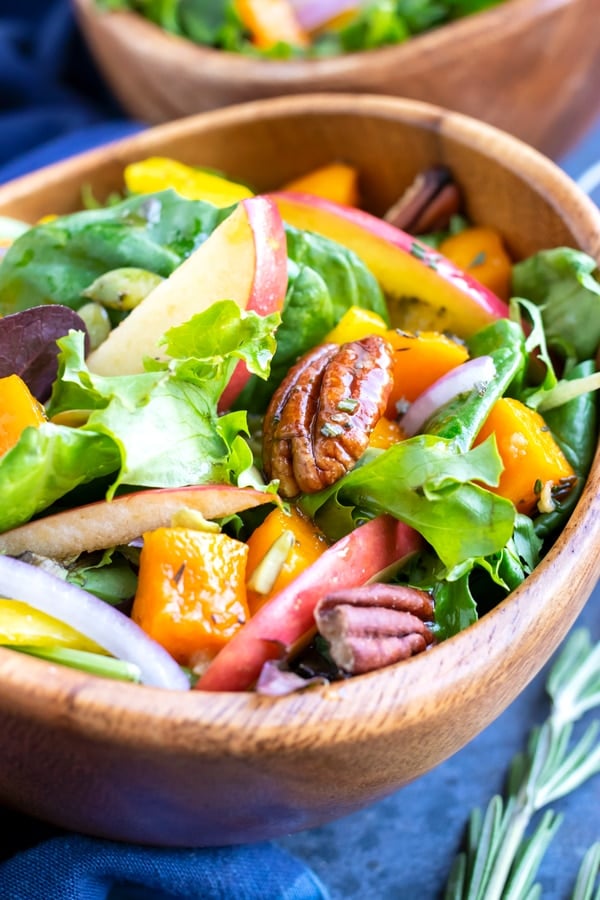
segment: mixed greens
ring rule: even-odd
[[[138,13],[168,32],[187,38],[198,44],[255,57],[274,59],[319,58],[374,49],[379,47],[401,43],[416,35],[496,5],[504,0],[365,0],[279,0],[267,4],[251,0],[159,0],[97,0],[99,7],[109,10],[130,10]]]
[[[16,435],[0,420],[0,597],[0,643],[103,674],[176,688],[245,689],[280,656],[265,692],[276,693],[320,679],[358,674],[336,661],[326,640],[315,632],[315,610],[345,558],[349,575],[337,585],[347,592],[372,580],[430,596],[435,612],[426,626],[436,642],[465,629],[531,574],[560,531],[582,491],[597,442],[596,357],[600,343],[600,285],[594,260],[571,247],[548,250],[512,265],[509,305],[456,269],[488,316],[488,323],[461,336],[433,334],[437,355],[449,341],[458,361],[407,402],[409,375],[394,403],[369,428],[386,423],[393,436],[382,443],[371,439],[364,453],[331,483],[287,497],[267,475],[261,435],[275,395],[300,359],[326,342],[353,349],[366,334],[416,347],[430,331],[407,333],[391,314],[393,299],[374,271],[351,247],[295,225],[277,212],[276,195],[220,206],[166,189],[48,220],[11,239],[0,266],[0,393],[10,416],[13,390],[28,392],[27,418]],[[156,291],[168,291],[171,276],[212,248],[229,227],[238,238],[249,209],[272,218],[274,232],[264,235],[268,270],[278,233],[284,242],[282,294],[263,314],[221,295],[188,319],[167,328],[156,355],[135,368],[101,374],[93,358]],[[396,233],[412,264],[443,272],[448,262],[418,241],[387,226],[386,238]],[[247,371],[232,403],[222,409],[222,397],[242,361]],[[338,412],[350,424],[359,404],[349,390]],[[61,628],[33,614],[53,617],[47,596],[59,596]],[[120,620],[126,622],[122,644],[105,639]],[[107,315],[108,333],[93,333],[99,308]],[[505,447],[523,442],[515,466]],[[112,671],[106,653],[123,658],[123,668]],[[131,629],[135,648],[139,665],[126,651]],[[360,227],[381,227],[363,213]],[[508,428],[517,412],[527,424]],[[76,617],[64,612],[71,602],[80,608]],[[440,275],[440,307],[448,285]],[[362,575],[351,573],[357,553]],[[166,677],[153,677],[153,660]],[[169,586],[157,607],[161,583]],[[15,407],[22,415],[24,392]]]

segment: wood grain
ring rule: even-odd
[[[132,12],[99,12],[94,0],[73,0],[75,12],[91,49],[109,85],[129,113],[142,120],[156,123],[235,103],[271,96],[327,91],[375,93],[419,99],[479,118],[521,138],[556,159],[600,113],[600,31],[597,27],[598,0],[510,0],[497,7],[418,36],[401,45],[327,59],[308,61],[263,61],[201,47],[165,32]]]
[[[586,489],[563,534],[538,569],[515,593],[473,627],[424,654],[374,674],[275,700],[250,694],[185,694],[112,683],[0,649],[0,801],[70,829],[116,839],[154,844],[198,846],[261,840],[322,823],[364,806],[410,782],[455,753],[499,715],[547,661],[573,623],[600,576],[600,460],[597,455]],[[34,220],[48,212],[62,213],[78,208],[82,183],[100,198],[121,187],[124,163],[160,152],[192,163],[215,166],[255,184],[259,190],[271,189],[312,166],[341,156],[360,167],[364,198],[373,213],[384,210],[419,170],[432,163],[446,163],[454,170],[473,220],[499,227],[517,256],[564,243],[584,249],[600,261],[600,212],[557,167],[527,146],[487,126],[418,102],[366,96],[326,95],[260,101],[240,108],[232,107],[163,126],[0,187],[0,213]]]

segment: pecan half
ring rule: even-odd
[[[405,586],[374,583],[361,587],[333,592],[320,599],[315,610],[315,619],[318,631],[329,643],[331,657],[341,670],[353,675],[369,672],[408,658],[425,650],[433,641],[432,632],[426,623],[433,621],[433,604],[431,596],[426,592]]]
[[[418,174],[415,179],[391,208],[384,214],[384,219],[398,228],[415,235],[446,228],[449,223],[451,216],[457,213],[461,206],[461,197],[457,186],[454,182],[450,172],[445,166],[434,166]]]
[[[321,344],[303,356],[289,372],[272,397],[263,422],[263,466],[268,479],[279,479],[279,490],[282,496],[290,498],[301,492],[313,493],[335,482],[351,469],[367,448],[371,431],[384,413],[393,382],[393,348],[382,336],[372,336],[341,345]]]

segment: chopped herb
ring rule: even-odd
[[[486,251],[480,251],[470,262],[467,267],[468,269],[476,267],[484,264],[486,260]]]
[[[186,567],[186,563],[182,563],[181,565],[173,577],[173,581],[176,587],[182,578]]]
[[[340,436],[343,432],[343,427],[332,423],[325,423],[321,428],[321,434],[325,437],[335,437]]]
[[[413,242],[410,249],[411,254],[417,258],[417,259],[424,260],[428,254],[428,250],[417,243]]]
[[[338,403],[337,408],[339,411],[352,413],[356,410],[359,404],[357,400],[352,398],[348,398],[342,400]]]

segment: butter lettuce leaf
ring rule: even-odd
[[[5,531],[24,523],[78,486],[110,474],[118,469],[120,459],[118,447],[112,439],[101,434],[44,422],[39,428],[29,427],[24,430],[18,443],[0,458],[0,493],[2,500],[0,507],[0,531]]]
[[[228,482],[232,475],[229,457],[239,432],[246,430],[245,417],[233,412],[234,430],[228,427],[227,416],[218,417],[217,402],[238,361],[243,360],[252,371],[266,378],[275,344],[273,334],[280,320],[279,314],[263,317],[242,310],[232,301],[222,301],[167,333],[164,341],[169,360],[162,362],[146,359],[147,372],[128,376],[101,376],[90,373],[85,364],[81,337],[73,335],[59,342],[62,350],[60,374],[49,404],[49,414],[54,415],[71,408],[91,410],[84,428],[111,437],[119,448],[121,460],[118,475],[109,492],[110,496],[120,485],[159,487]],[[252,463],[251,451],[242,454],[236,445],[236,456],[247,469]]]
[[[0,529],[5,530],[23,523],[83,483],[109,475],[108,498],[122,488],[178,486],[203,483],[233,483],[252,466],[253,456],[244,436],[248,432],[245,413],[235,412],[219,417],[216,404],[238,361],[243,360],[251,371],[267,377],[279,314],[263,317],[251,312],[242,312],[233,301],[221,301],[165,335],[166,352],[174,355],[166,361],[147,360],[148,370],[137,375],[104,377],[90,372],[85,363],[83,333],[72,331],[59,341],[59,374],[46,410],[50,418],[67,417],[72,410],[83,423],[79,428],[51,423],[25,430],[17,445],[0,459],[0,493],[4,499],[0,513]]]

